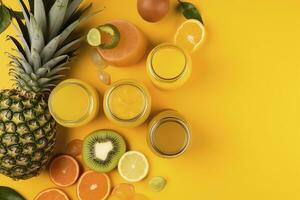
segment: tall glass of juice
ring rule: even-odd
[[[177,111],[171,110],[166,110],[161,112],[153,118],[149,124],[147,140],[149,146],[152,151],[158,155],[162,157],[171,158],[177,157],[183,154],[187,149],[190,143],[191,135],[191,130],[189,125],[187,121]]]
[[[175,89],[181,86],[189,79],[191,72],[192,64],[190,56],[184,49],[180,47],[173,44],[164,43],[166,44],[161,44],[156,47],[152,50],[148,56],[147,63],[147,69],[148,75],[155,86],[161,89]]]

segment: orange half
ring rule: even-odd
[[[174,39],[175,44],[185,49],[189,52],[191,52],[191,53],[195,51],[202,45],[205,40],[206,36],[206,30],[204,26],[200,21],[193,19],[189,19],[184,22],[184,23],[180,25],[176,32]]]
[[[79,200],[104,200],[109,196],[111,188],[111,183],[109,177],[104,173],[99,173],[92,171],[86,171],[80,178],[77,187],[77,195]]]
[[[61,190],[53,188],[49,189],[47,189],[38,194],[34,199],[35,200],[69,200],[68,196]]]
[[[77,180],[79,176],[80,171],[78,162],[71,156],[67,155],[63,155],[55,158],[51,163],[49,169],[49,175],[52,182],[57,185],[63,187],[67,187],[73,185]]]

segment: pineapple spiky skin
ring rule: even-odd
[[[83,38],[74,32],[79,25],[95,13],[88,14],[92,5],[91,3],[81,9],[80,6],[83,0],[28,0],[28,5],[22,0],[18,0],[23,14],[23,19],[12,11],[16,24],[14,24],[18,37],[7,36],[14,44],[13,54],[7,53],[11,60],[10,64],[10,75],[14,82],[15,89],[7,90],[0,90],[0,173],[17,180],[30,178],[39,174],[46,165],[54,148],[56,132],[56,123],[50,114],[47,103],[49,93],[65,76],[64,72],[70,68],[67,64],[71,61]]]
[[[38,175],[43,167],[45,166],[49,160],[50,156],[53,151],[56,137],[56,124],[49,112],[46,98],[42,95],[36,96],[29,95],[14,89],[12,90],[4,90],[0,91],[0,173],[1,173],[15,180],[22,179],[27,179]]]

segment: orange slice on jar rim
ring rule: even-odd
[[[52,189],[47,189],[39,193],[34,199],[35,200],[71,200],[68,197],[62,190],[54,188],[50,188]]]
[[[66,155],[62,155],[53,159],[50,164],[49,171],[49,176],[51,181],[56,185],[62,187],[67,187],[73,185],[77,180],[79,176],[80,170],[78,162],[72,156]]]
[[[107,199],[110,193],[111,187],[111,182],[107,174],[103,173],[100,173],[92,171],[86,171],[80,178],[77,185],[77,196],[79,200],[103,200]]]

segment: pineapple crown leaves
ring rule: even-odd
[[[15,81],[16,87],[27,91],[38,93],[50,92],[51,90],[64,76],[62,72],[69,69],[66,65],[75,55],[78,46],[83,38],[71,33],[84,21],[97,13],[88,14],[92,5],[91,3],[85,7],[79,8],[83,0],[29,0],[29,10],[26,6],[23,0],[18,0],[22,11],[25,23],[22,20],[22,16],[12,13],[16,23],[12,23],[16,30],[18,38],[8,35],[8,39],[12,41],[16,48],[13,50],[18,53],[18,57],[9,53],[10,61],[10,74]]]

